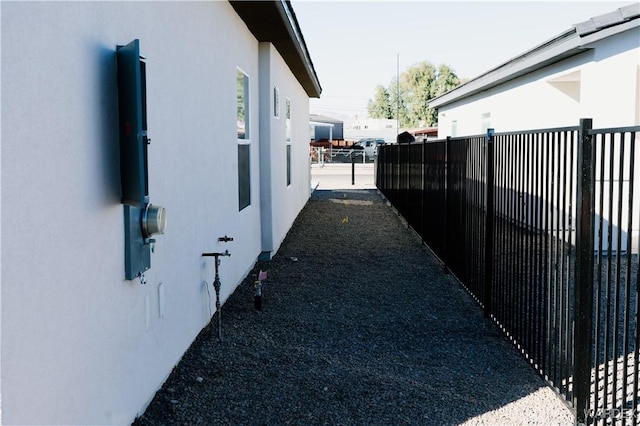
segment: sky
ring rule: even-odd
[[[473,78],[546,41],[569,29],[572,25],[634,3],[630,1],[384,1],[291,0],[294,10],[322,88],[321,98],[310,100],[310,112],[346,120],[367,117],[366,102],[373,97],[376,84],[387,87],[396,74],[423,60],[436,65],[445,64],[451,67],[460,78]]]

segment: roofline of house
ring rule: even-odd
[[[640,26],[640,4],[633,4],[616,10],[611,13],[592,18],[588,21],[573,25],[570,29],[490,70],[454,89],[428,101],[429,107],[436,108],[447,105],[470,96],[483,92],[501,84],[591,49],[594,42],[631,29]]]
[[[331,117],[319,114],[309,114],[310,118],[310,120],[327,123],[342,124],[344,123],[343,120],[338,119]]]
[[[430,134],[435,134],[437,135],[438,130],[438,126],[433,126],[431,127],[423,128],[407,129],[409,132],[415,135]]]
[[[309,97],[319,98],[322,90],[319,81],[293,8],[288,0],[256,1],[228,0],[252,34],[261,42],[271,42],[280,54],[303,87]]]
[[[335,124],[333,123],[329,123],[317,121],[309,121],[309,124],[313,126],[322,127],[335,127]]]

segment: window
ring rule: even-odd
[[[481,114],[481,127],[480,132],[482,133],[486,133],[487,129],[491,127],[491,114],[489,113],[485,113]]]
[[[291,186],[291,144],[287,144],[286,147],[286,162],[287,166],[286,173],[286,178],[287,186]]]
[[[458,132],[457,133],[458,128],[458,124],[457,120],[452,120],[451,123],[451,135],[452,137],[456,137]]]
[[[237,136],[238,142],[237,149],[238,171],[238,189],[239,209],[240,211],[251,204],[251,188],[250,157],[250,140],[249,87],[249,78],[242,70],[237,70],[236,87],[237,85]]]
[[[249,96],[248,92],[249,86],[249,77],[241,71],[237,69],[237,139],[250,139],[249,118]]]
[[[640,65],[638,65],[636,73],[636,121],[635,125],[640,125]]]
[[[278,88],[274,86],[273,93],[273,100],[274,116],[275,118],[279,118],[279,90]]]
[[[250,165],[250,145],[246,144],[238,144],[238,184],[239,206],[239,212],[251,204]]]
[[[636,104],[636,125],[640,125],[640,65],[638,65],[636,72]]]
[[[291,101],[287,98],[285,102],[286,132],[286,178],[287,186],[291,185]]]
[[[291,142],[291,104],[290,99],[287,98],[285,103],[285,107],[286,123],[285,122],[286,130],[286,138],[287,142]]]

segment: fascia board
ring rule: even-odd
[[[314,126],[321,127],[335,127],[335,124],[331,123],[320,122],[316,121],[309,121],[309,124]]]
[[[295,13],[291,7],[289,2],[281,0],[279,10],[280,14],[283,15],[283,20],[289,24],[286,27],[291,39],[295,41],[295,48],[300,58],[303,62],[309,76],[310,83],[313,87],[314,93],[309,94],[319,98],[322,91],[316,71],[306,46],[306,43],[300,29]]]
[[[557,37],[513,59],[453,90],[429,101],[429,107],[435,108],[452,103],[458,100],[490,89],[498,85],[582,52],[581,41],[576,35],[575,30],[571,29]]]
[[[612,36],[635,28],[640,27],[640,19],[635,19],[618,25],[604,29],[594,33],[592,33],[581,38],[581,45],[586,48],[591,48],[593,43]]]
[[[259,42],[270,42],[280,54],[307,93],[309,97],[320,97],[322,89],[294,12],[289,1],[283,0],[259,1],[251,1],[229,0],[230,3],[249,30]]]
[[[634,19],[587,34],[581,37],[579,35],[581,31],[578,24],[571,29],[548,42],[541,45],[523,54],[451,91],[429,101],[428,105],[433,108],[437,108],[490,89],[498,85],[577,54],[593,48],[593,44],[603,39],[635,28],[640,26],[640,19]],[[621,11],[626,19],[628,14],[632,19],[637,16],[635,9],[627,8]],[[547,44],[550,48],[544,48]]]

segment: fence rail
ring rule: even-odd
[[[497,324],[531,364],[574,407],[578,422],[597,424],[614,423],[638,425],[639,421],[639,328],[638,268],[640,209],[640,174],[635,172],[640,154],[634,145],[640,126],[593,130],[590,119],[583,119],[579,126],[494,134],[492,130],[485,135],[380,147],[377,159],[376,186],[483,308],[486,316]]]
[[[312,164],[317,164],[322,165],[326,163],[351,163],[353,161],[357,163],[370,163],[374,161],[374,155],[362,149],[356,149],[348,147],[339,147],[341,148],[331,147],[327,148],[321,147],[310,147],[310,160]]]

